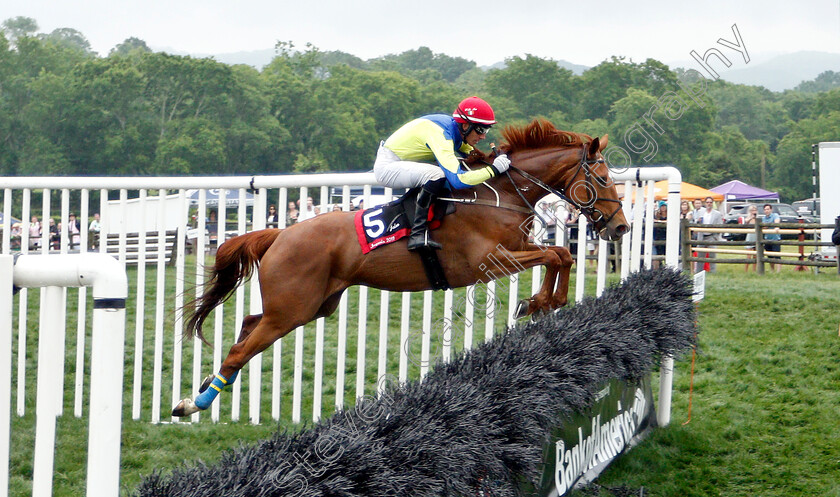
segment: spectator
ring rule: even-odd
[[[218,242],[219,228],[219,224],[217,218],[217,214],[215,210],[211,210],[209,213],[209,218],[206,223],[206,229],[209,235],[210,245],[211,247],[216,246]]]
[[[781,246],[778,242],[782,239],[779,233],[779,228],[775,226],[772,233],[764,234],[764,249],[765,253],[770,252],[781,252]],[[767,224],[780,222],[780,217],[778,213],[774,212],[771,204],[764,204],[763,208],[764,212],[762,223]],[[778,273],[781,271],[781,265],[776,263],[771,263],[771,268]],[[781,256],[773,255],[771,256],[767,256],[768,259],[781,260]],[[765,232],[772,231],[767,228],[765,228]]]
[[[578,231],[579,231],[578,224],[578,220],[580,213],[579,209],[571,204],[565,224],[568,230],[569,250],[575,258],[577,253]]]
[[[29,227],[29,248],[34,249],[40,247],[42,242],[42,228],[37,216],[32,216]]]
[[[689,221],[693,221],[693,215],[690,204],[687,200],[682,200],[680,206],[680,213],[679,220],[688,219]]]
[[[89,240],[90,248],[96,250],[99,246],[99,240],[101,228],[100,217],[100,213],[94,213],[94,219],[90,223],[88,228],[89,234]]]
[[[838,216],[835,220],[835,228],[832,235],[832,242],[836,245],[840,245],[840,216]]]
[[[298,221],[299,217],[299,211],[294,201],[288,202],[286,221],[286,226],[290,226]]]
[[[50,248],[55,249],[59,249],[59,228],[56,224],[54,219],[50,218],[49,221],[49,229],[48,234],[49,238],[48,242]]]
[[[278,216],[275,205],[271,204],[268,208],[268,213],[266,219],[266,228],[278,228]]]
[[[10,233],[11,241],[11,249],[19,249],[21,244],[22,228],[21,223],[13,223],[11,227]]]
[[[299,220],[301,222],[316,216],[314,203],[312,197],[307,197],[305,208],[302,206],[298,221]]]
[[[745,227],[750,226],[754,226],[757,219],[757,214],[758,210],[756,205],[750,205],[748,208],[748,213],[746,218],[744,218],[743,223]],[[755,250],[756,246],[756,235],[754,231],[746,234],[745,240],[748,245],[745,246],[746,250]],[[755,263],[747,263],[745,266],[745,271],[748,272],[751,266],[754,271],[755,269]],[[754,259],[756,255],[748,255],[748,258]]]
[[[334,204],[332,210],[333,212],[340,211],[342,210],[340,205],[338,204]]]
[[[698,223],[702,222],[703,208],[703,200],[699,199],[694,199],[693,203],[694,209],[692,213],[693,218],[693,222]]]
[[[663,256],[665,255],[665,247],[664,243],[667,237],[667,231],[666,227],[667,217],[667,203],[664,201],[659,201],[657,209],[654,214],[654,219],[653,238],[654,242],[652,251],[654,255]],[[653,268],[659,268],[661,261],[657,260],[653,260]]]
[[[80,243],[80,224],[74,213],[70,212],[68,218],[68,231],[70,247],[71,251],[74,247],[78,247]]]
[[[714,201],[711,197],[707,197],[704,201],[705,207],[702,211],[702,214],[700,222],[705,225],[716,225],[723,224],[722,213],[714,208]],[[700,232],[700,240],[707,241],[720,241],[720,233]],[[704,269],[707,267],[710,272],[716,272],[716,264],[711,261],[704,264]],[[710,259],[715,259],[716,255],[714,252],[704,252],[702,257]],[[704,245],[703,248],[711,250],[717,248],[713,245]],[[697,268],[694,269],[696,273]]]

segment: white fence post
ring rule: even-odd
[[[12,283],[13,257],[9,255],[0,255],[0,364],[4,368],[0,373],[0,497],[8,497],[11,417],[12,337],[12,318],[13,306]]]
[[[621,181],[649,181],[668,180],[668,210],[666,228],[666,242],[665,265],[671,268],[679,268],[679,215],[680,191],[682,180],[681,173],[674,167],[648,167],[629,169],[620,173],[613,173],[613,178],[616,182]],[[673,376],[673,357],[663,357],[660,372],[660,385],[657,414],[657,420],[660,426],[665,426],[670,423]],[[630,262],[631,267],[635,269],[639,267],[639,252],[637,244],[641,243],[641,228],[634,223],[632,231],[633,241],[633,258]],[[639,191],[634,219],[641,219],[641,207],[642,197]],[[626,269],[622,266],[622,276],[626,275]],[[651,250],[651,243],[647,243],[647,250]],[[653,203],[653,198],[649,198],[649,202]],[[630,195],[626,192],[625,199]]]
[[[127,281],[124,265],[109,256],[101,254],[62,254],[58,255],[21,255],[15,262],[13,273],[14,284],[19,287],[46,287],[46,298],[42,303],[42,308],[63,304],[62,287],[93,287],[93,334],[91,346],[91,370],[87,486],[87,497],[119,496],[120,443],[122,418],[123,374],[125,323],[125,302],[127,295]],[[60,312],[45,312],[44,326],[39,335],[35,463],[33,473],[33,496],[50,496],[52,492],[52,476],[55,438],[55,418],[57,410],[55,375],[63,375],[63,370],[56,371],[56,364],[64,364],[53,359],[54,351],[62,349],[55,346],[55,341],[63,339],[64,324]]]

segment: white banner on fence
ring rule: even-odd
[[[820,213],[820,223],[834,225],[836,216],[840,216],[840,196],[836,195],[840,187],[840,142],[820,142],[819,147],[819,177],[821,202]],[[832,229],[821,229],[821,241],[831,241]]]

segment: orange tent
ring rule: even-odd
[[[687,200],[690,202],[696,199],[703,199],[710,197],[717,202],[721,202],[725,199],[723,195],[686,182],[682,182],[680,194],[682,200]],[[668,183],[666,179],[655,183],[654,187],[655,197],[656,200],[667,200],[668,190]],[[620,197],[624,197],[624,183],[619,181],[616,185]]]

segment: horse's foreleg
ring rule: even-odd
[[[570,273],[571,267],[574,261],[568,248],[560,246],[550,246],[549,248],[557,254],[560,260],[560,264],[557,268],[557,274],[558,276],[556,288],[553,295],[551,304],[552,308],[557,308],[565,306],[568,302],[568,293],[570,278]]]
[[[512,252],[504,251],[500,253],[493,254],[493,265],[501,269],[508,274],[513,274],[539,265],[546,266],[546,274],[539,292],[527,300],[521,301],[515,317],[517,318],[529,315],[538,310],[550,310],[552,303],[552,295],[561,261],[560,257],[555,251],[531,244],[525,250]]]

